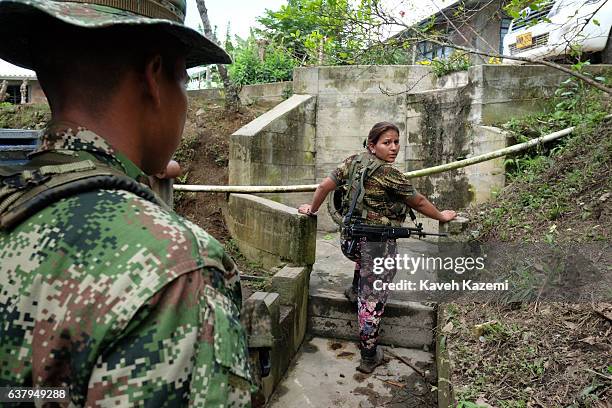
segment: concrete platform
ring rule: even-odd
[[[435,392],[431,392],[431,385],[404,363],[387,355],[389,361],[368,375],[360,373],[354,369],[359,364],[360,356],[356,343],[347,341],[315,337],[305,341],[295,358],[284,379],[276,390],[267,406],[271,408],[301,408],[305,407],[328,408],[367,408],[371,407],[412,408],[426,408],[435,407]],[[432,354],[419,350],[393,348],[393,353],[404,357],[421,369],[428,372],[428,382],[435,377]]]
[[[343,290],[352,282],[354,263],[343,256],[339,246],[339,233],[331,234],[319,233],[316,248],[316,259],[310,278],[310,293],[308,309],[308,332],[316,336],[339,338],[353,340],[358,340],[358,328],[356,312],[356,306],[350,303],[343,295]],[[382,322],[380,340],[381,344],[415,348],[430,347],[433,343],[433,328],[435,324],[435,309],[432,304],[411,301],[415,293],[405,292],[391,292]],[[437,250],[437,244],[430,242],[410,239],[398,241],[398,253],[431,254]],[[396,282],[402,279],[433,278],[425,271],[420,271],[411,277],[407,271],[399,270],[394,280]]]

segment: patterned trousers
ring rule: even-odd
[[[374,288],[374,282],[380,280],[382,284],[392,282],[396,272],[395,264],[392,268],[380,268],[375,274],[375,258],[395,257],[397,250],[395,239],[384,242],[368,242],[366,238],[362,238],[359,243],[359,251],[354,272],[353,287],[357,288],[357,295],[358,318],[360,333],[360,346],[363,354],[371,354],[376,350],[381,320],[388,297],[388,290],[378,290]]]

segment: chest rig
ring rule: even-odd
[[[0,230],[10,230],[29,217],[48,206],[62,199],[81,193],[101,189],[111,189],[129,191],[168,210],[168,206],[152,191],[146,186],[129,177],[119,170],[92,157],[87,159],[80,158],[75,152],[58,150],[37,153],[25,165],[4,166],[0,164]]]

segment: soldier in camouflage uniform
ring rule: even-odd
[[[49,100],[53,118],[31,159],[53,164],[11,174],[0,173],[0,233],[0,387],[35,386],[68,387],[72,406],[248,407],[254,388],[249,371],[245,332],[238,317],[241,304],[240,279],[236,266],[213,237],[165,207],[142,182],[164,169],[179,142],[186,116],[186,68],[207,63],[231,63],[226,53],[197,32],[183,26],[185,0],[163,2],[90,0],[86,3],[39,0],[0,0],[0,29],[6,38],[25,33],[18,39],[0,43],[0,58],[35,70]],[[126,185],[125,179],[139,187],[130,192],[120,186],[101,188],[79,183],[77,191],[40,206],[40,200],[49,194],[29,194],[32,188],[47,188],[59,178],[84,170],[107,169]]]
[[[364,179],[364,193],[362,202],[358,206],[362,214],[358,214],[367,224],[400,226],[406,218],[406,205],[431,218],[444,222],[452,220],[457,214],[451,210],[440,211],[422,195],[415,190],[408,179],[398,170],[392,166],[399,151],[399,129],[390,122],[381,122],[374,125],[369,133],[366,145],[366,152],[350,156],[318,185],[311,204],[305,204],[299,207],[299,212],[314,216],[328,194],[351,179],[351,172],[359,172],[368,167],[376,169]],[[352,285],[344,292],[351,302],[357,302],[360,333],[361,365],[356,369],[369,374],[383,362],[383,352],[377,345],[380,322],[388,296],[388,291],[383,290],[379,291],[373,288],[373,281],[392,282],[396,268],[389,268],[379,275],[373,275],[373,257],[395,256],[396,250],[395,239],[382,242],[380,237],[362,238],[358,244],[359,250],[355,259],[356,263]]]

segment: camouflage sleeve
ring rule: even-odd
[[[181,219],[182,223],[190,230],[194,237],[198,242],[200,248],[205,248],[208,262],[216,261],[216,264],[206,264],[217,266],[224,271],[222,278],[216,287],[220,287],[223,292],[233,301],[239,311],[242,306],[242,297],[239,270],[234,262],[224,249],[222,245],[201,228],[185,219]]]
[[[350,165],[355,155],[353,155],[344,160],[340,165],[329,174],[329,177],[335,182],[337,186],[344,185],[347,181]]]
[[[246,336],[239,320],[239,312],[232,300],[211,285],[211,275],[220,275],[219,271],[205,268],[179,276],[152,297],[136,314],[123,332],[117,335],[117,339],[100,355],[92,372],[89,381],[86,406],[136,406],[144,403],[148,406],[249,407],[252,388],[247,356]]]
[[[416,189],[412,186],[410,179],[405,176],[404,174],[394,167],[390,165],[384,165],[372,177],[376,179],[390,195],[400,197],[404,199],[414,197],[417,193]]]

